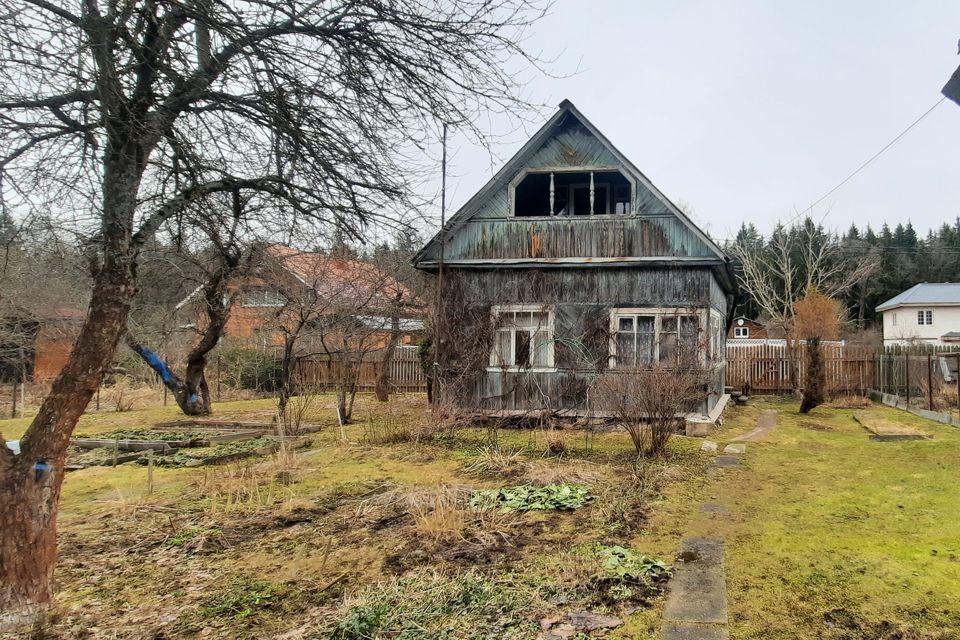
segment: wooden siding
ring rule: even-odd
[[[507,177],[506,181],[472,211],[466,210],[456,214],[470,217],[450,235],[446,239],[445,256],[446,260],[513,258],[689,256],[717,259],[716,254],[704,243],[695,230],[674,215],[664,201],[641,183],[597,137],[570,115],[544,143],[526,159],[523,169]],[[514,217],[511,210],[509,182],[521,174],[523,170],[574,169],[619,170],[634,183],[634,214],[621,216],[547,217]],[[420,258],[425,261],[437,260],[437,246]]]
[[[704,307],[712,304],[711,293],[712,274],[708,267],[639,267],[547,269],[499,269],[481,270],[449,269],[446,290],[457,290],[458,296],[477,304],[539,303],[544,304],[566,303],[599,304],[606,307],[669,306],[691,306]],[[725,299],[716,301],[718,310],[726,314]]]
[[[611,216],[592,217],[512,218],[500,220],[471,220],[448,239],[445,254],[446,260],[477,259],[587,257],[701,257],[711,259],[717,258],[692,230],[675,217]]]
[[[462,358],[457,346],[472,338],[471,347],[490,332],[476,324],[490,322],[490,307],[495,304],[550,304],[553,311],[554,361],[558,370],[542,372],[516,372],[483,369],[468,377],[467,384],[453,392],[452,400],[463,407],[485,411],[588,410],[586,391],[596,371],[605,369],[609,353],[609,312],[611,308],[662,307],[706,308],[713,305],[726,317],[726,297],[711,301],[711,289],[717,285],[709,267],[620,268],[452,270],[448,272],[444,307],[445,325],[455,325],[459,338],[452,340],[445,358],[449,362],[460,362]],[[702,410],[710,410],[722,392],[724,383],[722,363],[715,369]],[[464,305],[469,305],[469,312],[465,313]],[[481,351],[490,345],[480,345]]]

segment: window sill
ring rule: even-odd
[[[570,215],[566,214],[562,215],[523,215],[511,214],[509,219],[524,220],[566,221],[583,221],[601,219],[619,219],[641,217],[642,214],[632,213],[626,213],[622,214],[596,214]]]
[[[523,368],[515,366],[498,367],[496,366],[488,366],[486,369],[487,372],[495,372],[518,373],[526,372],[535,373],[555,373],[558,369],[555,367],[525,367]]]

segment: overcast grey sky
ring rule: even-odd
[[[567,97],[671,199],[692,208],[695,220],[717,238],[731,237],[743,221],[755,223],[763,232],[805,208],[847,176],[941,98],[939,90],[959,63],[956,44],[960,35],[960,4],[957,0],[877,1],[668,1],[558,0],[550,16],[537,24],[528,48],[559,56],[553,67],[557,73],[581,70],[570,78],[537,78],[527,86],[530,99],[554,106]],[[813,217],[836,229],[911,220],[921,233],[960,215],[960,107],[947,100],[869,167],[815,209]],[[525,140],[524,132],[510,132],[508,122],[491,121],[492,132],[507,135],[496,148],[494,164],[486,151],[456,136],[451,140],[448,201],[451,213],[464,203]],[[529,134],[551,114],[545,109]]]

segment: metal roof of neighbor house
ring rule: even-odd
[[[920,283],[881,304],[876,307],[876,311],[880,312],[903,306],[926,305],[960,305],[960,283]]]

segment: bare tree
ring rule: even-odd
[[[278,416],[285,421],[287,404],[296,390],[298,362],[321,360],[328,380],[334,382],[338,395],[338,410],[343,421],[350,421],[361,365],[372,351],[392,352],[400,314],[409,303],[411,295],[408,289],[376,265],[356,258],[343,257],[343,251],[319,252],[304,252],[281,246],[265,248],[260,275],[275,286],[283,296],[283,304],[275,309],[266,327],[279,334],[282,344],[278,404]],[[386,321],[384,314],[389,314],[390,320]]]
[[[728,248],[738,263],[738,281],[769,319],[771,325],[783,330],[787,343],[788,376],[792,384],[797,383],[798,337],[796,322],[796,303],[813,289],[828,297],[836,297],[875,273],[879,266],[875,255],[860,256],[853,262],[843,256],[838,238],[825,233],[809,221],[788,233],[781,228],[776,230],[767,245],[734,243]]]
[[[0,0],[0,170],[5,200],[21,211],[49,212],[76,233],[86,235],[93,286],[88,313],[69,360],[25,434],[19,456],[0,446],[0,609],[8,626],[33,621],[51,600],[56,548],[56,515],[69,436],[97,387],[125,330],[136,287],[139,252],[159,228],[197,202],[218,193],[239,191],[256,204],[259,227],[282,235],[315,223],[334,222],[351,233],[399,208],[409,191],[400,151],[429,139],[438,121],[469,128],[478,109],[519,112],[510,56],[526,57],[519,44],[525,30],[545,9],[528,0],[455,0],[441,5],[428,0],[301,2],[198,0],[118,3],[83,0],[74,6],[45,0]]]
[[[199,297],[203,321],[193,327],[198,337],[187,353],[183,376],[177,375],[169,364],[139,341],[132,331],[128,331],[126,338],[127,345],[146,362],[160,377],[164,384],[172,393],[180,409],[187,415],[206,415],[211,413],[212,400],[206,378],[208,355],[216,346],[224,334],[233,302],[230,286],[250,266],[251,250],[249,238],[245,243],[240,237],[240,223],[243,217],[243,204],[239,191],[231,193],[231,208],[228,216],[218,206],[208,207],[203,203],[191,210],[188,217],[206,240],[206,246],[196,257],[195,270],[203,274],[203,281],[191,295]]]

